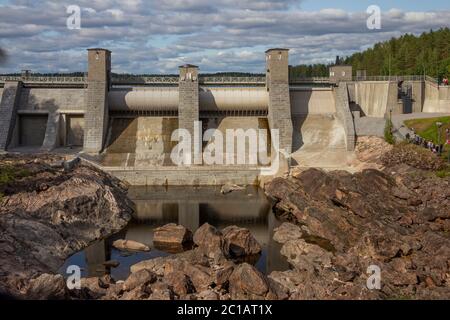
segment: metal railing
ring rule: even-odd
[[[29,76],[25,77],[21,76],[0,76],[0,84],[9,81],[21,81],[28,84],[87,84],[87,76],[82,76],[78,77],[72,76]],[[179,76],[131,76],[129,77],[112,77],[112,85],[119,85],[145,84],[150,85],[178,84],[179,80]],[[199,76],[199,84],[212,85],[241,84],[258,85],[266,84],[266,76],[244,77],[227,77],[205,76]],[[438,80],[430,76],[418,75],[412,76],[354,76],[352,81],[428,81],[434,84],[438,85]],[[296,78],[290,78],[289,81],[292,84],[319,83],[329,83],[329,77],[316,77],[306,78],[298,77]]]
[[[422,81],[426,80],[436,82],[437,84],[437,80],[431,77],[422,75],[399,76],[398,76],[394,75],[396,76],[355,76],[353,77],[353,81]]]
[[[292,84],[296,84],[315,83],[328,83],[330,82],[329,77],[293,77],[289,79],[289,82]]]
[[[178,76],[131,76],[129,77],[112,77],[112,83],[113,85],[128,84],[176,84],[180,81]]]
[[[87,81],[85,77],[66,77],[48,76],[36,77],[32,76],[28,77],[16,76],[0,76],[0,83],[3,83],[7,81],[22,81],[22,82],[31,84],[36,83],[47,83],[51,84],[60,83],[79,84],[83,84]]]
[[[262,76],[256,77],[225,77],[205,76],[200,76],[198,81],[202,84],[265,84],[266,78]]]

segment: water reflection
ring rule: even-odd
[[[127,278],[130,266],[140,261],[171,254],[153,245],[153,229],[168,223],[176,223],[184,226],[195,232],[202,224],[206,222],[220,229],[233,225],[248,228],[263,248],[262,254],[254,265],[264,274],[276,270],[286,270],[288,266],[286,261],[280,255],[280,245],[272,240],[273,231],[280,223],[271,211],[271,207],[262,190],[256,187],[248,187],[244,190],[234,192],[226,195],[221,195],[219,187],[132,187],[129,191],[129,196],[134,202],[136,206],[136,212],[133,220],[125,229],[109,238],[98,242],[69,258],[60,270],[63,275],[67,266],[73,264],[79,265],[82,269],[82,276],[98,276],[109,272],[116,280]],[[151,248],[151,252],[127,253],[121,252],[112,247],[112,242],[118,239],[124,239],[137,241],[146,244]],[[107,268],[102,264],[110,259],[119,261],[120,265],[116,268]]]

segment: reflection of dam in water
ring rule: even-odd
[[[233,225],[249,229],[253,235],[263,248],[263,252],[254,265],[261,271],[269,273],[275,270],[284,270],[288,267],[286,262],[280,255],[280,245],[272,240],[273,231],[280,223],[275,217],[271,210],[271,205],[260,188],[251,187],[225,195],[220,194],[220,188],[190,187],[132,187],[129,191],[129,197],[134,201],[136,208],[134,219],[124,230],[109,238],[98,242],[69,258],[61,269],[62,274],[68,265],[77,264],[84,269],[83,276],[97,276],[109,271],[116,279],[122,279],[126,277],[131,265],[143,260],[169,255],[153,245],[153,229],[168,223],[174,223],[182,225],[194,232],[206,222],[220,229]],[[142,252],[125,255],[112,247],[112,242],[117,239],[124,239],[137,241],[146,244],[151,248],[151,252]],[[111,259],[117,260],[121,263],[119,267],[108,270],[103,266],[104,262]]]

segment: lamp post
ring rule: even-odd
[[[442,153],[441,146],[441,133],[440,135],[441,128],[443,124],[442,122],[436,122],[437,129],[438,133],[438,141],[439,151],[439,155],[443,154]]]

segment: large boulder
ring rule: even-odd
[[[302,271],[305,270],[311,272],[319,271],[324,268],[331,266],[331,259],[333,255],[329,252],[317,245],[308,243],[302,239],[298,239],[296,240],[290,240],[284,244],[281,250],[281,254],[286,257],[290,263],[294,266],[296,270]]]
[[[126,195],[126,188],[119,180],[93,167],[82,164],[75,166],[69,173],[57,168],[52,168],[49,164],[61,158],[53,155],[5,155],[0,158],[0,167],[7,163],[20,172],[25,172],[24,176],[9,183],[6,189],[0,190],[4,195],[0,209],[0,223],[2,230],[0,237],[0,290],[26,299],[26,293],[13,284],[17,281],[27,283],[38,274],[54,273],[68,257],[90,245],[93,241],[105,238],[125,227],[131,217],[133,205]]]
[[[295,240],[300,239],[303,237],[303,233],[300,227],[291,223],[285,222],[282,225],[277,228],[274,229],[274,233],[273,238],[276,242],[283,244],[290,240]]]
[[[214,227],[207,223],[198,228],[194,235],[193,240],[194,242],[205,255],[209,257],[214,259],[218,259],[223,256],[224,250],[224,241],[221,232]]]
[[[223,237],[224,241],[224,248],[227,255],[234,258],[247,256],[251,255],[255,255],[260,253],[262,249],[260,245],[248,229],[235,226],[229,226],[222,230]]]
[[[45,273],[31,280],[30,281],[26,293],[27,299],[44,300],[57,300],[66,299],[68,296],[68,289],[64,280],[63,276],[59,275],[49,274]]]
[[[232,299],[237,300],[252,300],[265,299],[270,289],[269,284],[267,280],[264,275],[259,272],[256,268],[251,265],[247,263],[242,263],[235,268],[229,279],[229,291]]]
[[[173,245],[181,245],[192,241],[192,232],[188,229],[183,226],[172,223],[163,226],[155,229],[154,232],[153,243],[160,245],[164,245],[168,246]]]
[[[193,292],[194,290],[193,286],[189,278],[183,272],[179,271],[174,271],[170,273],[169,273],[164,277],[164,281],[171,286],[174,293],[181,297]]]
[[[156,274],[151,271],[144,269],[134,273],[131,273],[124,283],[122,288],[126,291],[130,291],[134,289],[139,286],[154,283],[157,279],[157,278]]]

